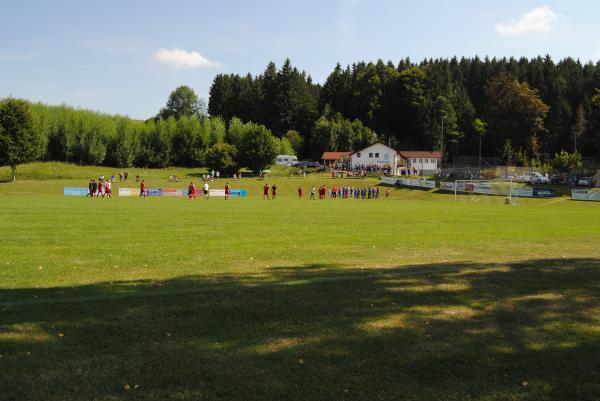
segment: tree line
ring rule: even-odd
[[[580,155],[599,157],[600,147],[600,64],[584,63],[568,58],[555,63],[549,56],[530,59],[461,58],[426,60],[416,64],[405,58],[398,63],[362,62],[344,67],[338,64],[322,85],[314,83],[309,75],[293,67],[289,59],[278,69],[272,61],[259,76],[228,74],[217,74],[211,86],[207,109],[191,88],[183,85],[172,92],[165,106],[154,116],[145,121],[64,106],[47,106],[10,98],[0,101],[0,164],[15,167],[20,163],[38,159],[118,166],[166,167],[170,165],[215,167],[232,171],[244,167],[257,170],[270,164],[276,154],[295,154],[301,157],[318,159],[323,151],[355,151],[379,140],[399,149],[441,149],[449,162],[457,155],[477,155],[501,157],[508,164],[524,165],[548,161],[563,150]]]
[[[0,101],[0,165],[10,165],[13,169],[13,180],[17,164],[41,159],[95,165],[154,167],[181,166],[206,166],[217,169],[224,173],[234,172],[243,167],[256,171],[270,165],[277,154],[295,154],[288,139],[275,137],[264,125],[249,122],[243,123],[239,118],[233,117],[226,122],[221,116],[210,117],[203,115],[197,96],[189,97],[190,87],[181,87],[173,91],[165,108],[155,117],[141,121],[122,116],[105,114],[66,106],[50,106],[39,103],[32,104],[24,100],[10,98]]]
[[[600,64],[583,64],[569,57],[556,63],[547,56],[534,58],[475,58],[428,59],[415,64],[408,58],[398,62],[361,62],[344,67],[338,64],[322,85],[313,83],[311,77],[292,66],[288,59],[278,71],[274,63],[269,63],[264,72],[258,76],[230,74],[218,74],[212,83],[208,105],[208,114],[230,118],[236,116],[245,121],[252,121],[269,126],[277,137],[284,137],[290,130],[299,133],[302,145],[299,150],[304,156],[317,157],[324,150],[355,150],[376,138],[397,148],[442,150],[449,161],[456,155],[477,155],[481,139],[482,155],[502,157],[507,163],[528,164],[533,159],[542,159],[564,150],[595,157],[600,154],[600,108],[597,90],[600,86]],[[351,121],[361,125],[358,131],[369,131],[366,137],[358,134],[356,140],[350,140],[336,121]],[[332,130],[323,130],[323,122],[338,126]]]

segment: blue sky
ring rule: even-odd
[[[212,80],[217,73],[259,74],[271,59],[279,65],[288,56],[294,65],[309,72],[315,81],[323,82],[336,63],[349,64],[356,61],[384,59],[396,62],[407,56],[413,59],[459,56],[532,56],[548,54],[557,59],[569,56],[586,61],[600,59],[600,25],[596,22],[600,11],[600,1],[550,1],[506,0],[502,1],[448,0],[395,1],[391,0],[215,1],[111,1],[4,1],[0,29],[0,98],[10,95],[53,104],[61,103],[139,118],[147,118],[155,114],[165,103],[170,92],[179,85],[190,85],[205,100]]]

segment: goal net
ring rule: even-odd
[[[510,179],[496,179],[492,180],[456,180],[454,183],[454,198],[455,202],[485,202],[496,203],[503,202],[509,204],[514,204],[518,202],[518,198],[514,197],[514,189],[516,184]]]

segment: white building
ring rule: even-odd
[[[399,151],[398,154],[400,156],[401,160],[399,167],[399,175],[408,173],[408,175],[428,175],[437,172],[440,160],[441,160],[441,152],[437,151]]]
[[[370,166],[378,166],[381,168],[391,168],[392,173],[396,174],[396,169],[399,163],[399,156],[397,151],[382,143],[378,142],[362,150],[355,152],[350,155],[350,159],[351,167],[354,169],[366,168]]]

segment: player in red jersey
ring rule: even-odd
[[[107,180],[105,186],[105,192],[103,196],[103,197],[105,196],[109,198],[112,198],[112,184],[111,180]]]
[[[300,200],[303,196],[303,190],[301,186],[299,186],[298,189],[298,194]]]
[[[147,195],[145,181],[142,179],[140,183],[140,197],[146,198]]]
[[[227,200],[230,196],[230,187],[228,181],[225,186],[225,200]]]
[[[196,188],[193,182],[193,181],[189,183],[188,190],[188,196],[190,200],[195,199],[196,197]]]
[[[269,187],[268,183],[266,183],[263,188],[263,199],[269,200]]]

